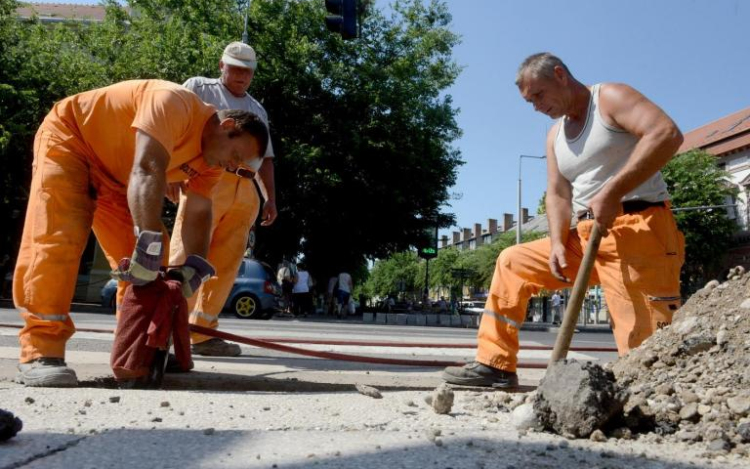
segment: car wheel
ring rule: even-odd
[[[232,310],[237,317],[244,319],[258,319],[262,318],[262,313],[259,300],[253,295],[245,293],[237,296],[233,301]]]

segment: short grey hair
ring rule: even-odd
[[[572,76],[568,68],[560,58],[548,52],[541,52],[529,56],[523,61],[518,70],[515,83],[518,86],[524,77],[529,75],[533,78],[543,77],[550,78],[554,78],[554,70],[556,66],[562,67],[568,74]]]

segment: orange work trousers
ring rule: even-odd
[[[214,189],[212,195],[212,209],[213,215],[208,260],[215,268],[217,274],[202,285],[196,294],[188,299],[188,311],[190,311],[190,323],[213,329],[218,328],[218,317],[231,291],[246,248],[250,229],[254,224],[259,212],[260,199],[252,180],[227,172]],[[182,242],[182,235],[184,216],[185,195],[182,193],[177,213],[170,250],[170,265],[182,264],[186,258]],[[191,340],[193,344],[204,342],[211,337],[191,332]]]
[[[69,315],[71,301],[74,294],[81,256],[85,248],[92,227],[113,269],[120,258],[131,256],[135,242],[132,219],[128,207],[125,187],[108,176],[95,159],[88,156],[91,151],[58,120],[47,118],[35,136],[31,186],[20,249],[14,273],[13,292],[14,303],[25,321],[25,327],[19,332],[21,364],[42,357],[64,358],[66,341],[75,333],[75,326]]]
[[[607,236],[602,238],[589,285],[602,285],[619,354],[623,355],[640,344],[656,330],[671,323],[673,314],[680,307],[679,273],[684,260],[684,236],[678,231],[670,209],[666,207],[651,207],[642,211],[617,217]],[[516,371],[519,343],[518,332],[525,319],[529,297],[543,289],[551,290],[572,287],[552,276],[548,264],[551,248],[550,238],[538,240],[510,247],[502,251],[498,258],[478,335],[477,361],[486,365],[512,372]],[[564,271],[566,278],[575,279],[594,221],[582,221],[570,232],[566,246],[566,259],[568,266]]]

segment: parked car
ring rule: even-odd
[[[470,314],[477,315],[481,316],[483,314],[486,302],[483,300],[472,300],[468,301],[462,301],[463,314]]]
[[[244,258],[241,263],[234,283],[223,309],[230,311],[240,318],[247,319],[269,319],[280,308],[281,289],[276,280],[273,270],[266,264],[253,259]],[[115,312],[117,282],[111,279],[101,290],[101,305],[110,308]]]

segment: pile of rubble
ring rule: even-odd
[[[672,325],[658,331],[640,346],[604,369],[594,364],[584,364],[573,361],[560,362],[549,369],[533,400],[534,417],[531,427],[547,430],[570,437],[603,440],[608,437],[631,438],[636,434],[662,440],[704,444],[709,452],[750,456],[750,275],[739,267],[732,269],[727,283],[712,281],[692,297],[675,315]]]
[[[731,451],[736,453],[750,455],[750,275],[738,266],[730,271],[729,280],[723,283],[712,281],[690,298],[676,314],[672,325],[656,333],[639,347],[613,364],[612,369],[620,386],[628,389],[629,395],[623,409],[625,422],[630,428],[640,431],[650,431],[686,442],[705,442],[712,451]]]

